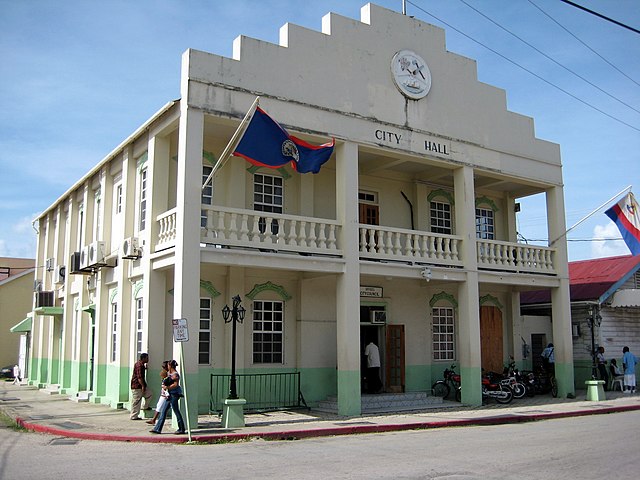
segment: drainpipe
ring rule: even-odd
[[[411,217],[411,229],[415,231],[414,222],[413,205],[403,191],[400,192],[409,205]]]

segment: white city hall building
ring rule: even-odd
[[[239,395],[250,405],[313,406],[334,395],[340,415],[360,415],[367,385],[364,346],[372,339],[380,348],[383,389],[389,393],[428,392],[445,368],[455,363],[462,376],[462,402],[473,405],[481,404],[481,369],[500,370],[510,354],[524,366],[519,293],[536,288],[551,288],[556,367],[560,396],[574,393],[563,183],[559,146],[536,138],[532,119],[506,110],[506,92],[478,81],[475,61],[446,51],[444,30],[368,3],[362,8],[360,21],[328,13],[322,20],[322,33],[286,23],[281,29],[279,45],[244,37],[235,39],[232,59],[190,49],[183,54],[179,100],[167,104],[64,193],[38,219],[37,279],[42,287],[34,302],[29,368],[31,384],[120,408],[130,405],[130,374],[140,351],[150,354],[148,378],[157,395],[161,360],[176,358],[185,381],[190,417],[218,409],[227,394],[232,362],[232,325],[224,321],[222,310],[238,294],[247,314],[237,326],[236,359]],[[204,181],[257,96],[261,107],[292,134],[314,145],[336,140],[334,153],[318,174],[299,174],[289,165],[274,170],[232,156],[203,190]],[[515,200],[537,194],[546,198],[549,239],[561,238],[548,248],[517,242]],[[172,323],[186,318],[189,340],[175,343]]]

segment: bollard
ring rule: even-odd
[[[606,396],[604,390],[604,380],[588,380],[584,382],[587,387],[587,392],[586,401],[599,401],[606,400]]]

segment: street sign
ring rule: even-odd
[[[186,342],[189,340],[187,320],[188,319],[183,318],[179,319],[172,319],[173,332],[174,342]]]

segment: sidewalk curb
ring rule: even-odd
[[[563,418],[607,414],[640,410],[640,404],[616,407],[606,407],[595,410],[579,410],[563,412],[527,414],[515,414],[480,417],[473,419],[460,419],[376,425],[365,425],[339,426],[327,428],[311,428],[307,429],[261,432],[208,434],[191,436],[192,442],[214,443],[246,441],[254,439],[275,440],[292,440],[305,438],[400,431],[455,427],[512,424]],[[79,432],[52,427],[26,421],[19,417],[15,418],[17,425],[30,431],[64,437],[88,440],[151,443],[189,443],[188,437],[169,434],[158,436],[140,436]]]

